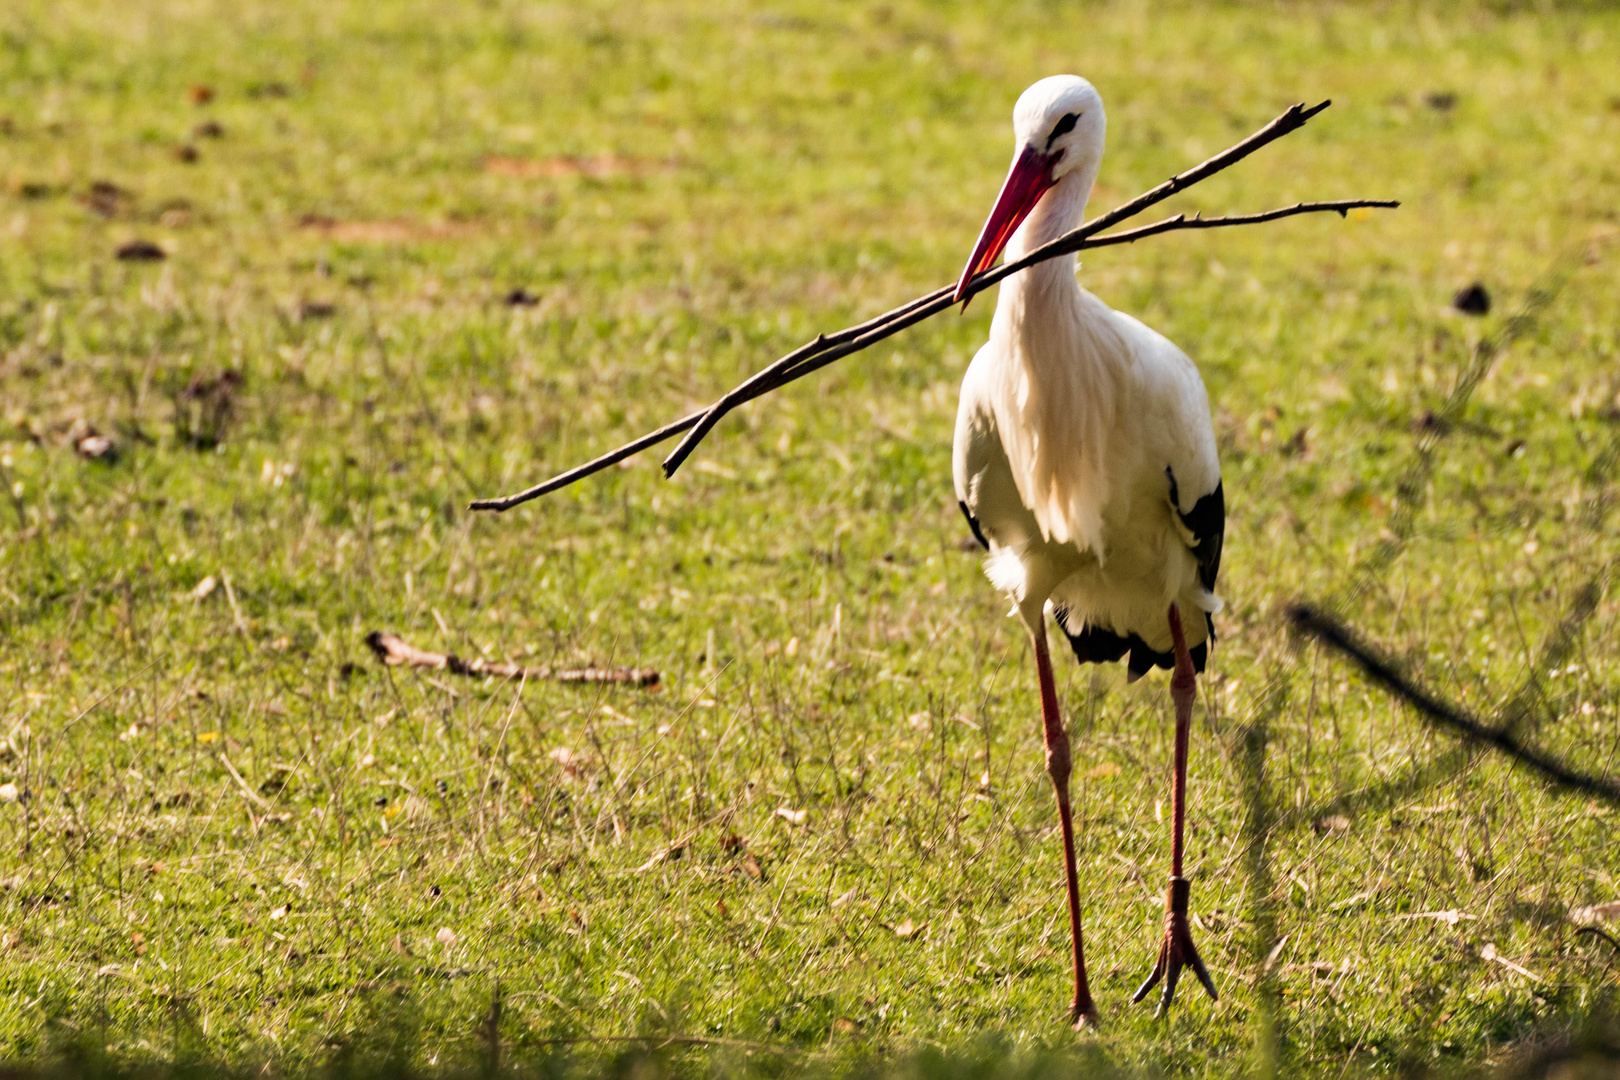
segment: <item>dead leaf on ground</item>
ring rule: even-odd
[[[1476,281],[1455,293],[1452,302],[1452,307],[1462,313],[1475,316],[1487,315],[1492,307],[1490,294],[1482,282]]]
[[[167,252],[155,242],[143,239],[134,239],[119,246],[115,251],[116,258],[121,261],[148,262],[161,261],[167,258]]]
[[[1351,826],[1350,820],[1342,815],[1333,815],[1318,819],[1313,824],[1313,829],[1319,835],[1331,832],[1348,831]]]
[[[175,434],[182,444],[198,450],[212,449],[223,440],[235,412],[236,396],[243,384],[243,376],[236,369],[228,369],[215,375],[199,373],[193,376],[184,388],[173,396]]]
[[[1599,904],[1580,907],[1571,910],[1569,917],[1573,922],[1586,924],[1603,921],[1620,921],[1620,901]]]
[[[134,193],[109,181],[99,180],[92,182],[86,192],[78,197],[78,201],[102,217],[111,218],[128,209],[134,201]]]
[[[753,853],[749,852],[744,856],[742,864],[745,872],[754,880],[764,880],[764,871],[759,861]]]
[[[214,100],[216,93],[211,86],[204,84],[193,84],[188,91],[188,96],[195,105],[205,105]]]
[[[925,928],[926,924],[920,926],[914,923],[912,919],[908,918],[892,928],[896,936],[902,939],[910,939],[916,936]]]
[[[846,1034],[859,1034],[863,1029],[862,1023],[850,1017],[840,1017],[835,1022],[834,1027],[839,1033]]]
[[[790,824],[797,825],[803,824],[806,820],[808,811],[801,809],[794,809],[784,806],[778,808],[775,812],[776,816],[781,818]]]
[[[579,779],[584,771],[584,765],[583,758],[568,747],[558,747],[549,752],[548,758],[557,764],[565,775],[570,779]]]
[[[1450,424],[1432,410],[1427,409],[1414,419],[1411,425],[1411,429],[1414,433],[1421,434],[1427,433],[1444,434],[1450,429]]]
[[[97,432],[92,427],[76,437],[73,446],[76,454],[83,459],[110,462],[115,461],[117,457],[117,446],[113,439]]]

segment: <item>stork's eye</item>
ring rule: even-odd
[[[1056,139],[1072,131],[1077,123],[1078,114],[1066,114],[1055,125],[1046,143],[1048,150]]]

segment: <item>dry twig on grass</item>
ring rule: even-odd
[[[501,512],[578,481],[683,432],[690,432],[662,464],[667,477],[673,474],[701,440],[733,409],[869,346],[953,306],[955,286],[941,288],[865,322],[830,335],[822,334],[748,378],[706,409],[694,412],[586,463],[521,492],[500,498],[473,501],[469,509]],[[1254,214],[1210,218],[1175,216],[1150,225],[1113,234],[1098,234],[1234,164],[1264,146],[1296,130],[1331,104],[1325,101],[1313,107],[1296,104],[1241,142],[1019,259],[985,271],[974,277],[963,294],[963,303],[1004,278],[1043,261],[1082,250],[1127,243],[1166,232],[1255,224],[1307,213],[1334,212],[1344,216],[1353,208],[1394,208],[1400,204],[1390,200],[1344,200],[1302,203]]]
[[[1491,727],[1470,716],[1456,706],[1435,697],[1412,683],[1389,661],[1355,639],[1349,629],[1329,615],[1304,604],[1294,604],[1286,614],[1294,629],[1352,658],[1368,677],[1408,704],[1427,719],[1470,739],[1491,747],[1558,786],[1585,793],[1620,806],[1620,785],[1605,777],[1597,777],[1578,772],[1561,761],[1524,745],[1507,727]]]
[[[436,653],[416,648],[394,634],[384,631],[374,631],[366,636],[366,643],[381,662],[389,666],[406,666],[428,669],[438,669],[465,676],[489,676],[507,679],[549,680],[567,683],[603,683],[652,688],[659,686],[661,675],[653,669],[630,667],[600,667],[556,668],[548,666],[528,667],[507,663],[490,662],[480,659],[465,660],[453,654]]]

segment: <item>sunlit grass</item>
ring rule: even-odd
[[[1232,1073],[1252,1061],[1267,988],[1292,1068],[1477,1062],[1586,1010],[1615,983],[1600,943],[1573,936],[1570,908],[1618,899],[1615,815],[1456,748],[1284,630],[1281,604],[1323,598],[1431,686],[1486,716],[1517,715],[1543,746],[1602,772],[1616,753],[1612,498],[1620,385],[1614,237],[1620,226],[1620,17],[1351,6],[1234,9],[780,5],[72,3],[0,10],[0,779],[16,796],[0,806],[0,1048],[25,1060],[55,1038],[106,1046],[118,1059],[303,1064],[396,1038],[419,1067],[480,1058],[497,995],[496,1041],[514,1061],[566,1038],[671,1034],[812,1065],[997,1037],[1026,1053],[1090,1043],[1121,1068]],[[1307,197],[1399,197],[1398,213],[1165,238],[1085,258],[1086,285],[1169,335],[1200,362],[1216,414],[1229,502],[1221,633],[1195,731],[1190,854],[1199,937],[1223,1000],[1187,993],[1168,1024],[1125,1002],[1155,951],[1168,853],[1169,706],[1163,680],[1061,666],[1076,750],[1088,953],[1106,1028],[1094,1041],[1067,1032],[1059,853],[1026,645],[969,550],[947,476],[956,381],[984,334],[991,304],[940,318],[743,411],[666,484],[652,456],[499,518],[463,511],[679,415],[787,349],[953,278],[1007,166],[1010,103],[1030,80],[1064,69],[1090,76],[1109,104],[1111,147],[1093,208],[1108,206],[1229,144],[1295,101],[1336,100],[1311,126],[1171,204],[1174,209],[1252,211]],[[663,693],[476,681],[379,669],[362,642],[377,627],[439,650],[541,663],[633,663],[662,671]],[[1479,385],[1420,471],[1417,451],[1471,354],[1550,272],[1563,288]],[[1253,740],[1263,724],[1269,830],[1263,866],[1252,861]],[[1546,646],[1590,582],[1601,596],[1553,667]],[[1454,291],[1479,279],[1496,301],[1482,320],[1449,309]],[[91,461],[73,449],[91,431],[113,438],[114,453]],[[168,250],[160,263],[115,259],[136,238]]]

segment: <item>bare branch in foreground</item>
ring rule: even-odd
[[[946,286],[867,321],[830,335],[822,334],[753,375],[702,412],[688,415],[617,449],[512,496],[474,501],[469,509],[503,511],[577,481],[685,430],[691,432],[664,463],[665,474],[671,476],[704,436],[731,410],[951,307],[954,286]],[[1179,215],[1149,226],[1110,235],[1097,235],[1106,229],[1240,161],[1253,152],[1300,127],[1331,103],[1323,102],[1315,106],[1295,105],[1243,141],[1013,262],[985,271],[972,280],[965,294],[968,299],[1011,274],[1044,260],[1092,248],[1127,243],[1164,232],[1253,224],[1306,213],[1336,212],[1343,216],[1350,210],[1363,207],[1392,208],[1400,204],[1386,200],[1347,200],[1305,203],[1255,214],[1206,219]]]
[[[605,683],[654,688],[660,683],[660,673],[652,669],[628,667],[584,667],[578,668],[528,667],[507,663],[496,663],[479,659],[465,660],[453,654],[434,653],[414,647],[396,635],[385,631],[372,631],[364,640],[380,661],[389,666],[406,666],[428,669],[439,669],[466,676],[490,676],[507,679],[549,680],[566,683]]]
[[[1294,604],[1286,614],[1294,629],[1352,658],[1370,678],[1415,709],[1428,720],[1498,750],[1517,763],[1557,785],[1620,805],[1620,787],[1614,781],[1577,772],[1557,759],[1523,745],[1507,728],[1487,726],[1449,703],[1436,698],[1412,683],[1389,661],[1356,640],[1352,632],[1332,617],[1305,604]]]

